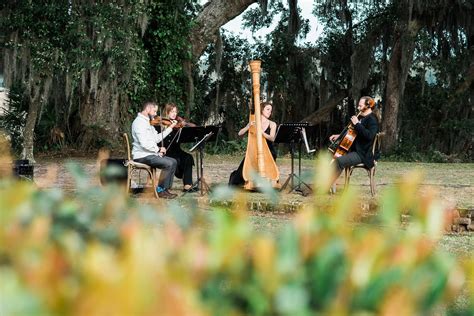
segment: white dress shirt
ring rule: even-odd
[[[158,143],[160,142],[170,134],[173,128],[167,128],[161,133],[157,132],[154,126],[150,125],[150,121],[148,117],[139,112],[132,124],[132,132],[133,144],[132,155],[133,159],[137,159],[145,157],[151,155],[159,155],[159,148]]]

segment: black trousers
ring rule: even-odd
[[[171,150],[167,152],[167,156],[174,158],[177,162],[177,167],[174,175],[178,178],[183,179],[183,185],[192,185],[193,183],[192,173],[192,169],[194,165],[194,160],[192,155],[181,150]]]
[[[335,159],[335,165],[339,173],[341,172],[347,167],[353,166],[362,163],[362,160],[358,153],[354,151],[355,152],[350,152],[346,154]]]

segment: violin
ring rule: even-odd
[[[178,123],[172,128],[175,129],[179,129],[185,126],[186,124],[186,122],[181,117],[181,120],[173,120],[159,116],[155,116],[154,118],[150,120],[150,125],[157,126],[169,126],[176,122]]]
[[[180,124],[184,127],[197,127],[197,125],[188,121],[185,118],[178,116],[176,118],[177,122],[178,120],[178,125]]]

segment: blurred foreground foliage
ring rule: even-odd
[[[454,301],[461,291],[468,288],[468,304],[456,309],[456,313],[469,313],[473,307],[473,259],[458,260],[436,249],[437,241],[442,234],[445,210],[430,192],[421,194],[418,185],[421,178],[415,174],[402,179],[400,185],[387,190],[380,200],[377,222],[369,225],[356,222],[362,209],[355,192],[350,190],[335,198],[326,195],[323,189],[314,196],[314,202],[296,214],[293,221],[275,236],[253,230],[248,220],[246,194],[234,193],[235,202],[232,211],[215,208],[211,213],[170,203],[140,204],[124,195],[115,187],[91,187],[78,165],[69,165],[77,184],[77,192],[72,196],[65,195],[61,190],[40,190],[31,183],[15,181],[8,177],[0,179],[0,271],[0,315],[295,315],[323,314],[340,315],[359,313],[364,314],[402,315],[450,312]],[[321,158],[318,162],[316,184],[320,189],[326,186],[328,165]],[[405,229],[400,226],[400,215],[409,211],[413,219]]]

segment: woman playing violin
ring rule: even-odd
[[[166,146],[170,146],[167,150],[167,156],[174,158],[177,162],[177,167],[175,172],[175,176],[183,180],[183,192],[193,192],[197,191],[197,187],[193,188],[192,169],[194,164],[194,160],[192,156],[181,148],[180,143],[177,142],[174,134],[165,139]],[[196,125],[178,116],[178,109],[175,103],[166,103],[164,110],[165,118],[162,120],[166,119],[176,123],[176,127],[180,128],[183,127],[196,127]],[[173,133],[177,133],[176,129]]]
[[[262,134],[266,140],[273,159],[276,160],[277,155],[274,147],[273,142],[275,138],[277,127],[276,123],[269,119],[272,113],[272,103],[268,102],[262,102],[261,105],[261,114]],[[242,174],[245,158],[244,158],[237,169],[232,172],[229,179],[229,185],[242,186],[245,182]],[[252,125],[255,125],[255,121],[250,122],[238,132],[238,136],[242,137],[247,133]]]

